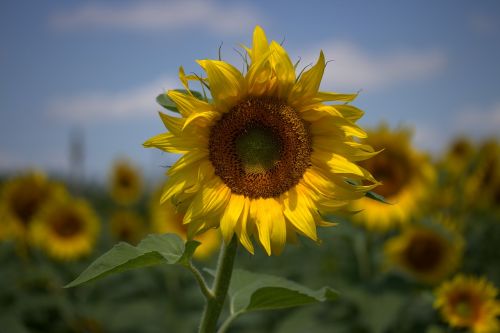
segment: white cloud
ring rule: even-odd
[[[354,90],[364,89],[377,90],[405,82],[425,79],[434,75],[446,65],[447,60],[443,51],[437,50],[403,50],[389,51],[384,54],[373,54],[350,42],[328,42],[320,44],[319,48],[323,49],[326,58],[333,61],[329,63],[326,69],[323,82],[324,86]],[[318,54],[306,56],[304,63],[315,63]]]
[[[498,135],[500,126],[500,102],[499,102],[489,107],[483,107],[470,105],[458,112],[454,120],[454,126],[456,130],[465,133],[469,133],[476,136]]]
[[[143,116],[150,116],[154,111],[160,109],[155,101],[156,96],[168,89],[173,89],[175,85],[171,79],[160,79],[160,80],[127,90],[115,92],[89,92],[71,96],[63,96],[53,99],[49,102],[48,109],[49,114],[59,118],[80,121],[88,121],[139,118]]]
[[[179,31],[187,29],[207,30],[222,34],[235,34],[246,32],[256,24],[262,21],[256,10],[246,5],[231,3],[218,3],[214,1],[195,0],[189,1],[176,0],[174,1],[142,1],[132,2],[122,5],[113,5],[101,3],[88,4],[71,10],[56,13],[51,17],[50,22],[53,26],[61,30],[74,29],[104,28],[141,30],[166,32],[167,31]]]

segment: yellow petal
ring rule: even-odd
[[[343,104],[339,105],[330,105],[344,116],[343,117],[349,120],[354,122],[361,118],[364,114],[364,111],[361,110],[351,105]]]
[[[197,165],[200,160],[208,159],[208,150],[204,149],[200,149],[198,150],[194,150],[189,152],[185,154],[180,158],[171,166],[167,172],[168,175],[172,175],[185,169],[191,167],[196,167],[197,170]]]
[[[183,130],[187,128],[190,124],[195,123],[199,127],[208,127],[212,125],[215,121],[217,119],[220,117],[220,113],[219,113],[215,111],[202,111],[204,112],[199,112],[191,114],[186,120],[182,128]]]
[[[236,225],[235,231],[237,234],[240,242],[250,253],[254,254],[254,248],[250,236],[249,231],[247,226],[249,217],[249,212],[251,204],[250,203],[251,199],[245,197],[243,208],[238,221]]]
[[[233,235],[235,231],[235,226],[239,219],[242,213],[244,206],[245,200],[244,196],[235,194],[231,194],[231,196],[223,215],[220,222],[220,227],[223,238],[226,244],[230,242]]]
[[[222,112],[226,112],[246,95],[247,92],[245,80],[240,71],[231,65],[223,61],[209,60],[198,60],[198,62],[202,68],[206,71],[212,97],[217,107],[217,111]]]
[[[177,106],[180,113],[185,117],[187,117],[194,113],[206,111],[212,111],[213,107],[208,103],[199,99],[194,96],[177,91],[173,90],[169,90],[167,94],[169,98],[173,100]]]
[[[339,101],[350,102],[354,100],[358,95],[357,93],[355,94],[345,94],[333,92],[318,92],[316,96],[315,95],[315,99],[321,102],[328,101]]]
[[[161,112],[159,112],[160,117],[164,125],[168,130],[170,132],[177,136],[181,133],[183,126],[185,122],[185,118],[174,117]]]
[[[249,55],[253,63],[257,62],[267,53],[269,49],[269,45],[264,31],[260,26],[256,26],[254,30],[253,37],[253,43],[251,51]]]
[[[179,137],[171,133],[164,133],[155,136],[149,139],[142,145],[147,148],[153,147],[158,148],[167,152],[176,153],[185,153],[191,150],[199,147],[201,142],[195,138],[191,138]]]
[[[304,235],[314,240],[317,240],[317,236],[315,223],[309,207],[307,205],[307,201],[304,200],[302,193],[298,193],[297,185],[296,187],[290,189],[286,194],[286,195],[281,198],[284,209],[284,214],[287,219],[294,227],[298,231]]]
[[[287,98],[291,90],[295,83],[295,70],[293,65],[287,53],[282,46],[274,41],[270,43],[271,56],[270,60],[275,74],[277,78],[278,84],[278,90],[277,94],[279,98]]]
[[[323,52],[321,50],[317,63],[310,69],[302,74],[298,81],[294,86],[288,101],[290,105],[299,109],[302,104],[309,102],[309,100],[317,95],[326,64]]]
[[[231,195],[230,189],[217,177],[214,177],[211,181],[207,182],[203,187],[200,192],[197,193],[187,211],[184,219],[186,223],[190,223],[192,220],[196,220],[202,218],[209,218],[218,214],[221,210],[225,208]]]

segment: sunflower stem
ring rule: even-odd
[[[193,265],[191,261],[187,264],[187,268],[191,271],[199,285],[201,291],[207,300],[208,299],[215,297],[214,296],[210,289],[209,289],[205,280],[199,270]]]
[[[232,274],[234,261],[237,249],[238,242],[234,235],[229,244],[223,244],[220,253],[213,286],[211,293],[213,297],[206,297],[206,302],[199,329],[199,333],[215,333],[216,331],[218,321],[228,290]]]

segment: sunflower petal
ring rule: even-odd
[[[226,112],[246,95],[247,90],[245,80],[240,71],[233,66],[223,61],[209,60],[198,60],[198,62],[202,68],[206,71],[212,97],[217,107],[217,110],[221,112]]]
[[[220,223],[220,227],[223,238],[225,243],[227,244],[230,242],[235,230],[235,226],[238,221],[239,220],[243,210],[245,202],[245,197],[241,195],[232,194],[225,210],[222,216]]]
[[[301,106],[317,95],[326,64],[323,52],[321,50],[317,63],[310,69],[302,74],[298,81],[293,88],[290,96],[288,102],[292,106],[301,109],[300,105]]]
[[[175,90],[171,90],[167,93],[169,98],[173,100],[177,106],[179,111],[183,117],[188,117],[194,113],[206,111],[212,111],[213,107],[208,103],[202,100],[201,100],[194,96]]]

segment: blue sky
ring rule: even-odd
[[[180,64],[188,71],[201,72],[194,60],[206,58],[216,58],[219,45],[223,42],[222,57],[240,67],[241,61],[233,50],[241,43],[249,45],[253,28],[257,24],[262,25],[271,39],[283,41],[293,60],[301,56],[303,65],[313,62],[322,48],[330,61],[321,87],[325,90],[345,92],[362,91],[355,104],[367,112],[360,124],[370,127],[386,120],[391,126],[408,125],[415,129],[414,142],[420,148],[438,154],[455,135],[464,134],[478,140],[500,134],[500,2],[496,1],[304,1],[57,1],[1,1],[0,9],[0,172],[36,167],[63,174],[68,174],[69,137],[76,128],[83,132],[85,148],[85,172],[88,177],[103,177],[116,157],[130,157],[151,176],[163,174],[162,166],[172,163],[172,156],[141,147],[144,140],[164,130],[156,112],[160,110],[153,100],[162,90],[180,87],[176,74]]]

